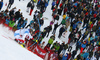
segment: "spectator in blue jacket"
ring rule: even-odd
[[[73,29],[74,29],[78,26],[75,24],[77,23],[73,24]]]
[[[27,23],[27,19],[28,21],[27,17],[24,21],[24,25],[23,23],[24,27],[25,27]]]
[[[5,24],[8,25],[9,25],[10,19],[10,18],[9,16],[6,20]]]
[[[2,9],[3,5],[3,0],[1,0],[0,3],[0,11]]]
[[[81,50],[80,52],[81,54],[86,46],[86,43],[84,41],[82,45],[81,46]]]
[[[24,22],[22,22],[18,24],[17,27],[18,30],[22,28],[24,28]]]
[[[46,0],[45,5],[45,11],[48,5],[48,2]]]
[[[87,53],[86,51],[83,55],[83,59],[84,57],[86,59],[89,55],[88,51]]]
[[[14,2],[14,0],[9,0],[9,3],[7,7],[8,8],[10,9],[12,5]]]
[[[56,3],[55,0],[52,2],[52,8],[51,9],[53,10]]]
[[[86,46],[85,41],[84,44],[81,45],[82,48],[85,48]]]
[[[77,50],[81,48],[81,41],[78,41],[76,44],[76,48]]]
[[[68,53],[66,53],[62,58],[62,60],[67,60],[68,58]]]
[[[86,60],[91,60],[88,58],[90,57],[86,58]]]

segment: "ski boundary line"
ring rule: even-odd
[[[4,38],[13,40],[15,40],[10,37],[7,37],[3,35],[2,35]]]

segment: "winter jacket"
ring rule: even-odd
[[[19,19],[17,18],[21,17],[20,12],[18,11],[16,12],[15,13],[15,18]]]
[[[52,30],[52,26],[50,24],[49,29],[50,32]]]
[[[63,7],[63,3],[62,2],[59,6],[61,9]]]
[[[61,23],[63,25],[67,24],[66,23],[66,20],[64,18]]]
[[[14,3],[14,0],[9,0],[9,3],[12,4]]]
[[[51,20],[50,25],[53,25],[54,22],[52,21]]]
[[[49,46],[45,46],[44,49],[47,53],[48,51],[49,49],[50,51],[50,47]]]
[[[27,7],[31,7],[32,5],[30,1],[27,5]]]
[[[72,58],[74,58],[77,52],[75,49],[72,53]]]
[[[86,45],[90,43],[88,42],[90,41],[86,40]]]
[[[86,47],[86,44],[82,44],[81,47],[84,48]]]
[[[58,46],[53,46],[57,48],[54,50],[58,51],[60,49],[60,45]]]
[[[70,18],[67,16],[66,16],[65,20],[66,18],[66,20]]]
[[[79,40],[76,45],[81,45],[81,42]]]
[[[19,18],[18,20],[18,24],[22,22],[24,22],[23,18]]]
[[[82,24],[82,21],[79,21],[75,24]]]
[[[6,22],[4,23],[9,24],[10,20],[11,19],[6,19]]]
[[[52,3],[52,6],[55,6],[56,2],[54,0]]]
[[[41,34],[43,39],[46,35],[46,32],[42,32]]]
[[[54,40],[51,38],[50,38],[48,42],[50,44],[52,44]]]
[[[21,27],[24,28],[24,24],[19,23],[17,26],[17,29],[21,29]]]
[[[31,7],[32,11],[34,9],[34,5],[32,5]]]
[[[24,27],[25,27],[27,23],[27,20],[24,20],[24,25],[23,23]]]
[[[93,26],[93,25],[92,23],[90,26],[90,30]]]
[[[64,9],[64,13],[68,12],[67,11],[67,7],[65,8]]]
[[[76,24],[73,24],[73,29],[74,29],[78,26]]]
[[[91,60],[88,58],[86,58],[86,60]]]
[[[41,26],[42,25],[44,24],[44,20],[39,19],[41,20],[39,20]]]
[[[7,16],[7,14],[5,13],[2,14],[5,16]]]
[[[48,2],[45,2],[45,7],[47,7],[48,6]]]
[[[62,11],[62,9],[58,9],[58,14],[61,15]]]
[[[50,49],[56,48],[58,43],[54,42],[56,43],[53,43],[53,47]],[[51,37],[50,36],[50,38],[51,38]]]
[[[59,31],[61,33],[63,33],[65,30],[62,26]]]
[[[68,54],[68,59],[66,60],[69,60],[71,57],[71,53]]]
[[[90,37],[90,41],[94,40],[96,38]]]
[[[9,12],[9,16],[14,15],[14,10],[12,10]]]
[[[62,58],[62,60],[67,60],[68,58],[68,54],[66,53],[67,56],[64,55]]]
[[[30,26],[33,22],[34,24],[34,20],[31,20],[30,22]]]
[[[54,25],[54,30],[56,30],[59,25],[57,24]]]
[[[14,21],[10,21],[9,24],[10,27],[13,27],[15,23]]]
[[[3,2],[0,2],[0,8],[4,7],[3,6]]]
[[[59,20],[59,16],[56,16],[56,20]]]
[[[61,50],[60,54],[64,55],[66,51],[64,48],[63,50]]]
[[[99,39],[98,38],[97,34],[96,36],[95,34],[95,40]]]
[[[50,32],[52,30],[52,26],[51,25],[49,26],[44,28],[45,31],[46,29],[46,32]]]
[[[58,51],[58,54],[60,54],[60,53],[63,49],[64,48],[63,45],[60,45],[60,47]]]
[[[78,3],[73,4],[77,7]]]
[[[58,0],[56,2],[56,4],[59,4],[60,1]]]
[[[38,0],[37,6],[38,5],[39,5],[41,1],[42,0]]]
[[[87,58],[89,56],[89,52],[88,54],[87,52],[83,54],[83,58]]]

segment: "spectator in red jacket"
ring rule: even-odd
[[[44,49],[47,53],[50,49],[50,46],[48,45],[44,47]]]
[[[56,7],[58,7],[60,0],[57,0],[56,3]]]
[[[67,7],[64,7],[63,15],[64,14],[67,12]]]

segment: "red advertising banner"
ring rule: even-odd
[[[42,49],[37,45],[35,48],[35,49],[34,53],[38,55],[40,57],[44,59],[45,55],[46,55],[46,51]]]

